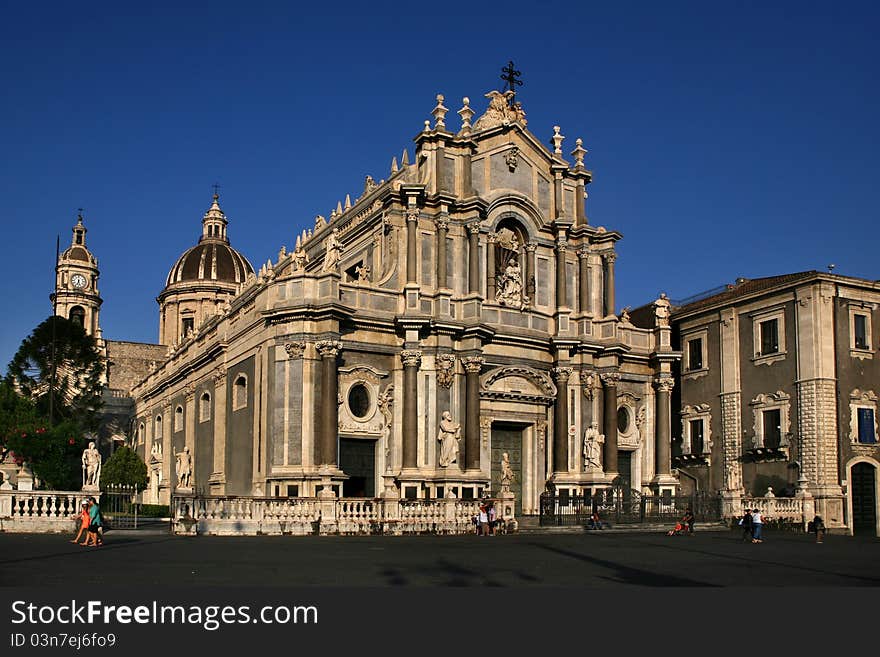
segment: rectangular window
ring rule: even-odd
[[[701,454],[704,450],[704,437],[703,420],[701,419],[690,421],[691,445],[691,454]]]
[[[761,355],[776,353],[779,351],[778,328],[778,319],[771,319],[760,323]]]
[[[687,370],[698,370],[703,368],[702,338],[688,340],[688,361]]]
[[[182,319],[181,337],[184,338],[188,335],[193,332],[194,328],[194,318],[188,317]]]
[[[854,314],[854,340],[856,349],[869,349],[867,326],[867,316],[860,314]]]
[[[876,443],[874,415],[874,410],[869,408],[857,408],[858,418],[858,439],[859,443],[868,444]]]
[[[781,440],[781,413],[779,409],[767,410],[763,412],[763,446],[772,448],[779,447]]]

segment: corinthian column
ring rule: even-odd
[[[316,342],[315,346],[322,359],[321,411],[320,416],[319,439],[318,443],[320,447],[319,464],[323,465],[338,466],[338,384],[337,359],[343,345],[340,341],[326,340]]]
[[[674,384],[674,379],[670,376],[658,378],[655,382],[656,392],[656,417],[655,440],[655,471],[656,476],[671,476],[671,443],[670,402],[671,394]]]
[[[567,246],[566,240],[561,236],[557,242],[556,253],[557,253],[556,266],[556,305],[557,309],[567,306],[566,262],[565,257]]]
[[[417,469],[418,421],[418,371],[421,361],[422,352],[418,350],[403,350],[400,355],[404,367],[403,414],[402,432],[403,436],[403,469]]]
[[[529,243],[525,245],[526,255],[526,266],[524,288],[529,298],[529,307],[535,307],[536,303],[536,282],[535,278],[536,268],[536,256],[537,244],[533,243]]]
[[[589,246],[585,246],[578,250],[577,254],[579,258],[579,313],[586,314],[591,312],[590,305],[589,266],[588,259],[590,252]]]
[[[496,295],[496,268],[497,270],[495,245],[496,237],[494,233],[488,233],[487,238],[487,299],[494,302]]]
[[[568,381],[573,370],[571,367],[554,367],[551,371],[552,376],[556,380],[557,392],[555,404],[554,423],[553,468],[554,473],[568,473],[568,444],[569,440],[568,433]]]
[[[406,216],[407,234],[407,284],[418,282],[417,277],[417,245],[418,223],[420,212],[418,207],[410,206],[407,210]]]
[[[617,388],[620,378],[620,374],[616,372],[600,374],[603,385],[604,406],[603,411],[603,432],[605,436],[604,455],[603,461],[605,474],[613,478],[618,474],[618,436],[617,413]]]
[[[436,220],[437,236],[438,241],[437,252],[437,289],[444,289],[448,287],[447,282],[447,243],[446,243],[448,227],[448,219],[444,216]]]
[[[603,255],[605,266],[605,282],[604,286],[605,296],[605,316],[613,315],[615,312],[615,293],[614,270],[614,265],[617,255],[613,252],[609,252]]]
[[[480,227],[479,222],[474,222],[467,226],[469,241],[469,282],[468,289],[469,293],[476,294],[480,292],[479,271],[479,257],[478,242]]]
[[[484,360],[481,356],[470,356],[462,359],[466,374],[466,399],[465,422],[465,454],[462,460],[468,470],[480,469],[480,400],[479,391],[480,387],[479,376]]]

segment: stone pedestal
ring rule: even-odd
[[[323,474],[321,481],[321,489],[317,495],[319,502],[318,504],[320,513],[319,532],[322,535],[333,534],[337,533],[338,527],[338,523],[336,515],[336,505],[337,497],[333,488],[333,480],[329,474]]]
[[[11,484],[9,489],[5,489],[0,485],[0,518],[9,518],[12,513],[12,494],[4,491],[11,490]]]
[[[518,524],[515,515],[515,496],[510,490],[506,491],[502,490],[498,497],[499,501],[499,508],[497,509],[498,517],[504,524],[508,531],[515,530]]]
[[[726,490],[721,492],[722,504],[721,512],[722,518],[737,518],[742,516],[743,512],[742,498],[740,492],[735,490]]]
[[[26,463],[22,464],[21,468],[17,474],[17,489],[20,491],[32,491],[34,488],[34,476],[28,465]],[[82,489],[86,491],[86,488]]]

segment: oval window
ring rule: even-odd
[[[618,431],[622,433],[626,433],[629,428],[630,424],[630,417],[628,409],[625,407],[621,407],[618,411]]]
[[[348,405],[351,412],[356,418],[365,418],[370,410],[370,396],[366,387],[359,383],[354,385],[349,389],[348,398]]]

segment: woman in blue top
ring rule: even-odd
[[[85,545],[99,546],[103,544],[103,540],[101,536],[102,526],[102,521],[99,507],[95,497],[89,497],[90,504],[89,511],[90,522],[87,539]]]

